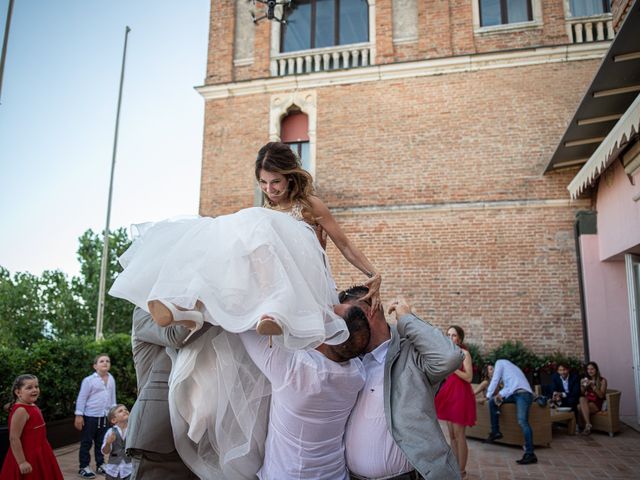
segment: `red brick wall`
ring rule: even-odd
[[[419,0],[418,8],[419,37],[417,43],[393,45],[392,0],[376,0],[376,64],[383,64],[442,57],[563,44],[568,44],[562,0],[541,0],[543,25],[532,29],[478,35],[473,32],[472,0]],[[233,67],[233,39],[235,8],[235,0],[211,0],[211,28],[207,85],[257,78],[269,77],[269,61],[271,24],[265,20],[257,24],[254,45],[254,64],[247,66]]]
[[[377,211],[337,213],[338,221],[384,275],[383,301],[401,292],[413,301],[417,313],[441,326],[455,322],[468,330],[469,341],[491,348],[505,340],[522,340],[538,353],[558,351],[580,356],[583,352],[573,231],[574,207],[543,204],[551,200],[568,201],[566,187],[577,170],[541,175],[600,62],[582,61],[317,88],[317,159],[316,178],[319,194],[331,208],[380,207]],[[269,95],[259,94],[206,102],[203,168],[200,209],[205,216],[228,213],[253,205],[253,161],[259,147],[268,140]],[[339,287],[361,281],[364,277],[330,248],[330,257]],[[409,205],[424,206],[412,212],[392,209]]]
[[[629,10],[633,4],[635,0],[611,0],[611,9],[613,17],[613,26],[615,31],[617,32],[621,26]]]

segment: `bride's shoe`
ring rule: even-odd
[[[272,335],[282,335],[283,331],[281,326],[279,322],[275,319],[269,316],[265,315],[258,322],[256,328],[256,332],[260,335],[269,335],[269,347],[272,348]]]
[[[165,327],[174,324],[179,324],[191,330],[191,333],[185,338],[184,343],[197,331],[202,328],[204,321],[204,317],[203,313],[197,310],[181,310],[177,308],[172,304],[163,300],[153,300],[148,302],[149,311],[154,321],[160,326]]]

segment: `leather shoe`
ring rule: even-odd
[[[522,458],[522,459],[516,461],[516,463],[523,465],[532,464],[534,464],[538,462],[536,455],[533,453],[525,453]]]
[[[503,434],[500,432],[491,432],[486,440],[487,443],[492,443],[496,440],[503,438]]]

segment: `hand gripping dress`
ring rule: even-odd
[[[280,321],[284,333],[273,340],[288,349],[313,348],[322,343],[340,344],[348,338],[348,331],[342,318],[333,312],[333,305],[338,302],[335,286],[328,267],[328,260],[312,227],[302,220],[299,205],[289,214],[258,207],[215,218],[199,217],[163,221],[138,227],[139,235],[119,260],[124,268],[108,293],[126,299],[148,311],[147,301],[161,299],[191,310],[198,300],[204,305],[205,321],[216,325],[177,352],[171,352],[173,366],[169,383],[169,403],[176,447],[185,463],[201,478],[254,478],[262,463],[267,426],[270,384],[249,358],[236,333],[252,329],[265,313]]]
[[[11,409],[8,420],[9,426],[16,409],[24,408],[29,416],[22,433],[21,441],[26,461],[31,464],[32,470],[31,474],[21,475],[17,462],[11,449],[7,452],[0,475],[0,480],[63,480],[63,476],[46,436],[45,422],[38,406],[15,403]]]
[[[446,379],[440,388],[435,398],[435,406],[438,419],[448,421],[457,424],[467,426],[473,426],[476,422],[476,401],[471,384],[465,381],[453,372]],[[464,365],[460,368],[464,371]]]

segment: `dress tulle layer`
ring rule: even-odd
[[[344,321],[333,312],[332,305],[338,302],[334,283],[328,269],[328,261],[311,227],[283,213],[260,208],[249,208],[230,215],[215,218],[201,217],[170,220],[137,226],[140,234],[119,260],[124,268],[114,283],[109,294],[126,299],[146,310],[148,301],[158,299],[169,301],[180,307],[193,309],[199,299],[204,304],[206,319],[230,332],[239,332],[254,328],[258,320],[267,313],[283,323],[285,334],[275,339],[291,349],[314,347],[325,341],[329,343],[342,343],[348,336]]]

